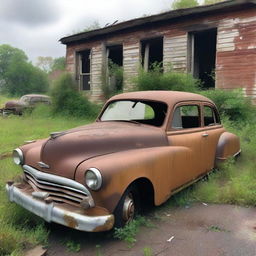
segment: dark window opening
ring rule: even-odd
[[[120,91],[122,91],[123,87],[123,46],[121,45],[117,45],[113,46],[109,46],[106,48],[107,60],[107,70],[106,74],[108,90],[110,94],[114,94]]]
[[[210,88],[215,87],[215,71],[216,53],[216,49],[217,29],[211,29],[203,31],[190,33],[189,38],[189,48],[190,54],[189,52],[190,60],[189,66],[191,72],[195,78],[199,78],[202,82],[204,88]]]
[[[114,46],[111,46],[107,47],[108,59],[110,60],[115,64],[119,66],[123,66],[123,49],[122,45],[118,45]]]
[[[91,62],[91,54],[90,50],[87,50],[79,53],[80,61],[79,76],[80,74],[80,90],[90,90],[90,80]]]
[[[204,106],[204,125],[207,126],[212,126],[218,124],[220,124],[220,119],[216,109],[209,106]]]
[[[185,106],[180,106],[175,109],[173,116],[172,123],[171,127],[174,129],[180,129],[193,128],[200,127],[200,116],[199,107],[195,105],[183,105]]]
[[[157,38],[149,40],[145,40],[141,41],[141,59],[142,65],[145,71],[152,70],[154,67],[154,65],[158,65],[162,70],[163,64],[163,38],[161,37],[162,38]]]

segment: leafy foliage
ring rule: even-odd
[[[144,70],[140,70],[139,74],[137,78],[135,78],[135,89],[138,90],[166,90],[183,91],[194,92],[198,90],[200,85],[200,84],[199,80],[193,78],[192,75],[188,74],[175,72],[171,71],[163,73],[160,67],[161,66],[155,65],[150,71],[146,72]]]
[[[51,67],[51,71],[60,70],[65,70],[66,60],[66,58],[64,57],[57,57],[59,58],[54,58],[53,61],[53,63]]]
[[[73,79],[71,74],[65,73],[58,79],[54,83],[53,87],[51,91],[53,112],[56,113],[61,113],[66,115],[79,117],[94,118],[97,114],[99,109],[98,109],[97,105],[93,104],[84,96],[76,90],[76,85]]]
[[[223,2],[225,0],[204,0],[204,5],[208,5],[213,4],[220,2]]]
[[[108,73],[103,72],[102,77],[102,90],[105,98],[107,99],[116,94],[122,92],[123,88],[123,67],[116,64],[110,60],[108,62]]]
[[[40,93],[48,91],[48,82],[47,75],[43,71],[38,68],[33,66],[28,60],[27,57],[23,51],[19,49],[11,47],[10,45],[0,45],[0,87],[1,91],[11,95],[15,95],[20,96],[27,93]]]
[[[215,89],[213,90],[207,90],[199,92],[200,93],[209,98],[215,103],[219,111],[222,116],[226,116],[231,120],[240,122],[255,119],[255,108],[251,103],[249,99],[245,97],[244,96],[241,90],[231,90],[227,91],[219,89]]]
[[[172,4],[172,9],[180,9],[194,7],[199,5],[198,1],[196,0],[174,0]]]
[[[37,61],[36,66],[43,70],[45,72],[49,72],[51,68],[51,67],[53,64],[53,58],[49,56],[43,57],[44,56],[39,56],[38,58],[37,56]]]

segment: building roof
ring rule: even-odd
[[[213,13],[217,13],[235,10],[239,9],[239,10],[243,7],[256,7],[256,0],[227,0],[229,1],[220,2],[215,4],[199,6],[191,8],[182,9],[174,10],[154,15],[135,19],[130,20],[112,25],[102,28],[86,32],[84,32],[61,38],[60,42],[64,44],[69,44],[75,42],[81,41],[85,41],[96,37],[114,33],[129,29],[147,25],[152,25],[160,22],[167,21],[172,21],[189,17],[197,15],[207,15]]]

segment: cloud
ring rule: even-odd
[[[60,16],[59,15],[58,9],[54,1],[48,0],[1,0],[0,16],[0,20],[5,22],[16,23],[24,26],[32,27],[44,25],[54,22],[58,20]]]
[[[102,27],[107,23],[112,23],[116,20],[123,21],[142,16],[144,14],[153,14],[169,8],[172,0],[110,0],[0,0],[0,29],[1,33],[0,44],[6,43],[25,51],[29,58],[35,63],[38,56],[48,56],[57,57],[65,55],[65,45],[62,45],[58,40],[63,37],[80,31],[91,25],[94,21],[98,21]]]

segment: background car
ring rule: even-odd
[[[13,100],[6,102],[3,109],[1,110],[3,114],[9,114],[11,113],[21,115],[24,110],[29,108],[33,108],[38,104],[51,104],[51,102],[50,97],[46,95],[36,94],[29,94],[23,96],[18,100]]]

